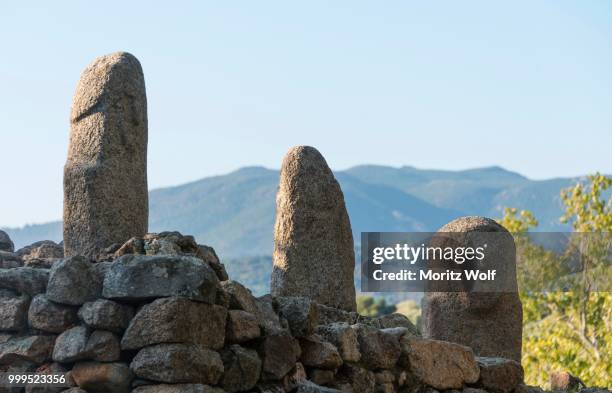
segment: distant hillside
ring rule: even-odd
[[[518,174],[496,167],[459,171],[444,171],[422,170],[410,167],[395,168],[382,166],[364,165],[335,173],[343,189],[356,241],[361,231],[434,231],[447,222],[461,215],[481,215],[499,217],[504,206],[511,206],[532,210],[540,221],[539,230],[563,230],[558,220],[561,213],[559,190],[574,183],[576,179],[530,180]],[[271,254],[276,192],[278,181],[278,171],[257,167],[247,167],[225,175],[206,178],[179,186],[150,191],[150,231],[175,230],[194,235],[200,243],[213,245],[222,258],[240,258]],[[61,222],[6,229],[18,247],[43,239],[61,241]]]

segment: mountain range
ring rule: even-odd
[[[561,178],[546,180],[531,180],[517,173],[498,167],[490,167],[460,171],[424,170],[407,166],[398,168],[372,165],[362,165],[335,173],[344,193],[355,239],[359,240],[361,231],[434,231],[450,220],[465,215],[482,215],[494,218],[501,216],[504,206],[531,210],[540,222],[538,229],[544,231],[554,231],[567,229],[559,221],[562,212],[559,190],[576,182],[577,178]],[[272,254],[275,198],[279,175],[279,171],[258,167],[246,167],[225,175],[210,177],[178,186],[150,190],[150,231],[177,230],[185,234],[194,235],[199,242],[213,246],[222,258],[231,258],[268,255]],[[4,228],[19,247],[44,239],[61,241],[61,221],[51,223],[30,225],[20,228]]]

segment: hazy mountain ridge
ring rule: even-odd
[[[539,230],[560,230],[567,228],[558,223],[561,212],[559,190],[574,183],[577,178],[569,178],[534,181],[499,167],[491,167],[461,171],[422,170],[411,167],[396,168],[363,164],[344,171],[337,171],[336,175],[343,189],[356,241],[361,231],[434,231],[447,222],[461,215],[481,215],[499,217],[504,206],[511,206],[532,210],[540,221]],[[175,230],[194,235],[199,242],[213,246],[222,257],[241,257],[271,254],[278,171],[259,167],[246,167],[225,175],[210,177],[179,186],[150,190],[150,231]],[[18,248],[42,239],[61,240],[61,222],[6,229]]]

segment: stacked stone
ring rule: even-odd
[[[50,240],[40,241],[15,251],[13,243],[6,232],[0,230],[0,268],[11,268],[24,266],[31,267],[38,267],[49,268],[56,261],[64,257],[63,244],[58,244]]]
[[[44,391],[89,392],[185,393],[196,392],[218,393],[227,392],[398,392],[402,391],[464,389],[468,393],[480,388],[492,392],[512,392],[522,382],[522,369],[517,362],[499,358],[478,358],[468,346],[421,338],[417,330],[404,316],[396,314],[375,318],[361,316],[356,313],[319,304],[306,297],[256,297],[240,283],[230,280],[213,249],[177,232],[165,232],[131,239],[122,245],[106,249],[97,264],[78,256],[55,261],[50,268],[19,266],[0,270],[0,371],[67,372],[73,388],[49,388]],[[29,386],[27,392],[41,391]]]

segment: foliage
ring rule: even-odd
[[[404,315],[416,326],[420,329],[421,315],[421,309],[419,305],[413,300],[409,299],[401,302],[396,305],[396,312]]]
[[[390,314],[396,311],[396,307],[392,304],[388,304],[384,298],[380,298],[376,299],[370,296],[359,296],[357,299],[357,312],[361,315],[367,316],[374,317]]]
[[[612,369],[612,295],[602,289],[609,289],[611,274],[609,256],[610,245],[609,234],[612,230],[612,204],[610,198],[606,201],[601,196],[612,184],[612,179],[597,174],[588,177],[588,184],[579,183],[560,192],[565,209],[562,221],[571,224],[575,232],[563,253],[556,253],[534,243],[524,233],[537,226],[537,221],[531,212],[506,209],[500,223],[515,234],[517,249],[517,275],[524,316],[523,351],[522,363],[525,369],[526,383],[544,386],[553,370],[563,369],[579,377],[589,386],[610,386]],[[581,263],[576,271],[568,261],[574,261],[577,254]],[[560,291],[561,286],[572,291]]]

